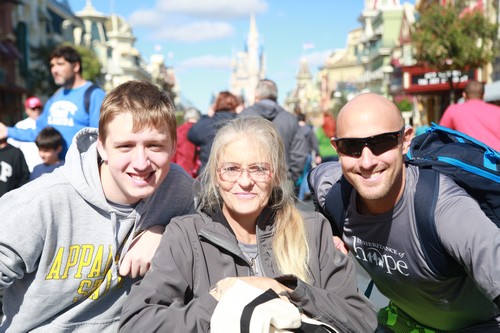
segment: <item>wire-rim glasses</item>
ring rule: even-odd
[[[255,164],[251,165],[246,168],[242,168],[240,165],[232,163],[226,163],[221,166],[218,170],[220,177],[223,181],[234,182],[239,180],[243,172],[247,172],[248,176],[255,182],[259,182],[266,181],[271,175],[271,167],[267,164]]]

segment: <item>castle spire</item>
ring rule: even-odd
[[[230,87],[231,92],[241,95],[245,102],[250,105],[253,104],[255,95],[255,89],[260,79],[265,78],[265,60],[263,52],[261,52],[261,47],[258,34],[255,14],[251,12],[249,26],[249,30],[245,47],[245,51],[237,53],[236,59],[232,65],[232,70],[230,79],[231,89]]]
[[[249,42],[251,40],[257,40],[258,42],[258,34],[256,22],[254,13],[252,13],[250,19],[250,26],[248,38]]]
[[[92,1],[90,0],[86,0],[86,7],[85,5],[86,9],[88,9],[93,8]]]

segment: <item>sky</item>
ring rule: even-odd
[[[152,54],[160,53],[164,55],[166,66],[174,68],[183,100],[187,101],[205,113],[212,100],[212,96],[223,90],[229,90],[231,58],[238,52],[244,50],[248,36],[251,13],[254,13],[261,46],[266,58],[266,77],[277,82],[279,93],[279,100],[282,104],[285,97],[295,86],[300,59],[306,56],[313,76],[317,73],[319,67],[323,66],[328,55],[333,51],[345,47],[348,32],[360,26],[359,18],[364,6],[364,1],[360,0],[183,0],[143,0],[139,1],[125,0],[92,0],[92,7],[106,15],[113,13],[121,15],[129,22],[137,39],[134,46],[139,50],[146,63]],[[73,12],[78,12],[84,8],[88,0],[68,0]]]

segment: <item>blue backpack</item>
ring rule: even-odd
[[[415,194],[415,213],[421,245],[430,268],[437,274],[448,277],[459,276],[465,274],[463,268],[446,253],[437,235],[434,219],[435,207],[439,190],[439,173],[443,173],[450,177],[472,197],[477,201],[484,212],[496,225],[500,228],[500,153],[496,151],[479,141],[462,133],[433,123],[424,134],[415,137],[405,158],[407,164],[418,166],[420,171]],[[321,210],[331,221],[334,234],[342,235],[344,221],[352,187],[342,176],[332,187],[327,194],[325,200],[325,207]]]

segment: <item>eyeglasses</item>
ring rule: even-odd
[[[251,179],[255,182],[260,182],[265,181],[269,178],[271,174],[271,170],[269,166],[265,164],[260,164],[252,165],[247,168],[242,168],[238,165],[232,164],[226,164],[219,168],[218,172],[220,176],[223,181],[235,182],[239,180],[243,172],[246,171]]]
[[[38,106],[36,107],[31,108],[29,109],[36,110],[40,111],[42,108]]]
[[[354,157],[360,157],[365,146],[369,148],[374,155],[379,155],[387,151],[392,149],[398,145],[403,134],[405,128],[404,126],[401,130],[393,132],[388,132],[373,136],[362,138],[336,138],[332,139],[332,143],[335,141],[337,152],[346,155]]]

